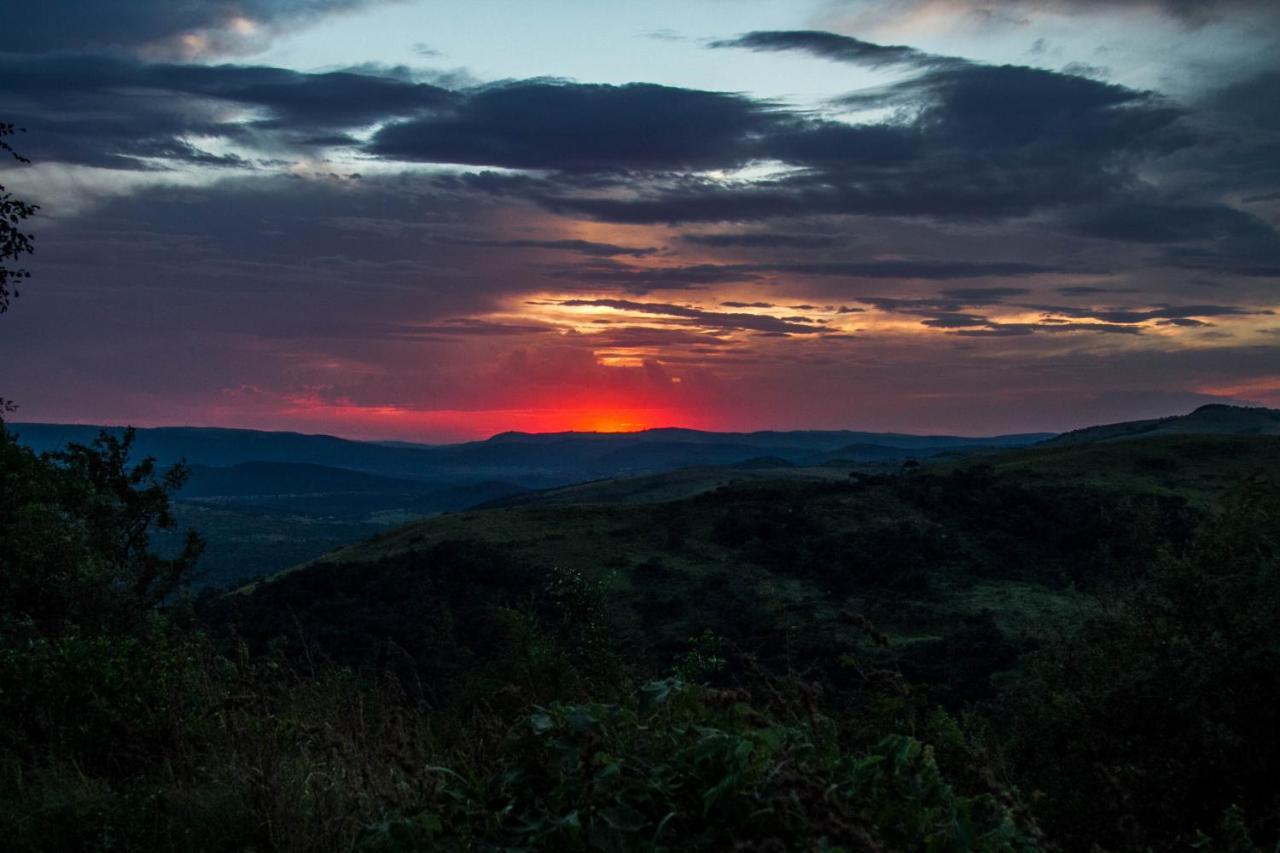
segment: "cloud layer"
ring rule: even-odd
[[[230,62],[276,32],[370,5],[358,1],[120,4],[109,21],[95,3],[62,18],[27,5],[22,52],[0,53],[0,117],[28,128],[20,143],[36,167],[5,166],[4,182],[44,202],[35,285],[7,318],[0,359],[19,367],[6,394],[29,404],[29,417],[211,421],[420,437],[471,434],[503,420],[554,426],[552,412],[645,411],[641,419],[716,427],[854,425],[920,429],[1054,428],[1222,395],[1279,404],[1280,304],[1280,112],[1268,94],[1278,73],[1263,62],[1190,100],[1050,67],[984,61],[814,29],[731,32],[692,48],[722,63],[806,60],[851,80],[841,96],[814,102],[653,82],[599,83],[541,75],[465,85],[429,70],[370,65],[320,71]],[[1181,3],[1157,7],[1194,30],[1209,20]],[[1061,10],[1072,4],[1025,3],[1020,8]],[[1252,7],[1220,3],[1214,15]]]

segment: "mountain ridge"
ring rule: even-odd
[[[1162,435],[1280,435],[1280,410],[1212,403],[1203,405],[1186,414],[1157,418],[1096,425],[1066,432],[1042,442],[1041,446],[1055,446],[1125,440]]]
[[[531,488],[554,486],[609,475],[666,470],[690,464],[706,464],[708,455],[720,464],[734,464],[762,456],[777,456],[795,464],[813,464],[831,452],[844,447],[873,445],[903,452],[1002,446],[1026,446],[1052,436],[1048,432],[989,436],[961,436],[809,430],[726,433],[670,428],[627,433],[501,433],[486,440],[444,445],[424,445],[359,441],[320,434],[203,427],[157,427],[135,429],[135,455],[156,457],[163,465],[185,459],[189,464],[224,467],[246,462],[312,464],[389,476],[447,482],[495,476],[514,478]],[[38,451],[58,449],[70,442],[90,443],[102,428],[119,435],[124,427],[33,423],[11,424],[20,441]]]

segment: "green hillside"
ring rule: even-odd
[[[722,487],[740,483],[785,480],[828,482],[846,479],[853,468],[863,467],[850,463],[802,468],[788,465],[781,460],[762,459],[733,466],[687,468],[658,474],[611,478],[502,498],[478,508],[567,505],[653,503],[684,499]]]
[[[1187,527],[1192,510],[1183,498],[1207,496],[1206,476],[1223,488],[1264,461],[1280,472],[1280,447],[1235,439],[1211,443],[1238,466],[1168,464],[1157,479],[1142,479],[1095,450],[1024,450],[896,476],[823,469],[736,472],[708,469],[599,483],[514,498],[508,506],[450,514],[412,523],[326,555],[316,567],[296,570],[301,576],[329,572],[361,573],[366,566],[391,563],[430,572],[431,555],[456,543],[474,543],[519,566],[574,571],[601,583],[611,602],[616,629],[629,646],[657,660],[670,659],[703,630],[768,647],[783,642],[838,648],[842,611],[868,615],[889,637],[901,665],[927,667],[929,659],[976,630],[989,630],[1012,650],[1048,621],[1076,619],[1093,605],[1079,591],[1139,544],[1133,537],[1153,524],[1170,536]],[[987,685],[967,682],[946,685],[946,689],[982,692]],[[1162,443],[1151,446],[1150,455],[1182,450]],[[271,582],[258,593],[272,597]]]
[[[1164,434],[1148,437],[1106,440],[1095,443],[1051,443],[984,456],[981,461],[1003,475],[1018,477],[1029,483],[1072,483],[1138,494],[1177,496],[1202,505],[1212,503],[1257,473],[1274,477],[1280,474],[1280,435],[1248,435]],[[959,470],[974,462],[962,460],[933,465],[930,469],[940,472]]]
[[[840,468],[743,470],[695,469],[648,477],[622,478],[509,498],[503,505],[413,522],[325,555],[319,563],[352,571],[378,561],[409,560],[451,542],[474,542],[522,565],[573,570],[604,583],[624,628],[640,646],[669,650],[707,626],[723,624],[746,599],[769,631],[799,612],[815,626],[835,624],[843,607],[866,612],[907,645],[933,642],[971,620],[990,616],[1001,630],[1021,637],[1045,616],[1088,606],[1079,585],[1103,570],[1081,568],[1105,551],[1113,555],[1142,546],[1133,539],[1154,522],[1175,536],[1199,512],[1258,474],[1280,481],[1280,437],[1175,436],[1086,446],[1041,446],[942,463],[900,476],[867,474]]]

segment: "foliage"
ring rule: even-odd
[[[16,283],[31,276],[25,269],[8,266],[5,262],[17,260],[23,255],[33,252],[33,237],[20,229],[23,221],[34,215],[38,207],[15,196],[0,185],[0,314],[8,309],[12,297],[19,296]],[[0,121],[0,153],[8,154],[21,163],[28,163],[26,159],[16,152],[4,138],[20,131],[14,125]]]
[[[578,575],[521,565],[495,549],[474,543],[449,541],[356,568],[338,563],[287,574],[262,586],[252,595],[235,595],[204,602],[200,612],[221,633],[229,632],[246,641],[256,654],[276,648],[297,660],[321,660],[374,674],[392,672],[426,702],[440,706],[505,690],[530,689],[531,694],[548,698],[584,689],[589,678],[604,677],[608,655],[602,598],[596,586]]]
[[[1126,579],[1096,616],[1036,654],[1009,688],[1006,723],[1012,737],[1007,747],[1016,774],[1041,792],[1038,812],[1060,838],[1130,848],[1188,843],[1196,832],[1212,828],[1228,807],[1242,807],[1254,832],[1273,841],[1280,833],[1280,799],[1277,795],[1275,770],[1280,760],[1280,633],[1280,501],[1273,486],[1255,480],[1206,521],[1200,533],[1186,549],[1164,551],[1142,577]]]
[[[152,460],[128,464],[132,434],[117,438],[104,434],[91,446],[71,445],[61,453],[38,456],[20,445],[0,422],[0,559],[0,719],[0,753],[35,757],[49,751],[72,756],[85,767],[122,766],[157,756],[169,742],[169,724],[183,702],[183,684],[195,677],[187,634],[156,610],[176,592],[199,555],[200,540],[192,533],[178,557],[162,558],[148,548],[151,529],[172,525],[167,496],[182,482],[182,468],[158,475]]]
[[[106,633],[130,631],[151,611],[178,591],[199,557],[201,542],[190,532],[176,557],[161,557],[149,547],[152,531],[175,526],[169,507],[169,495],[180,486],[186,473],[182,465],[160,474],[151,458],[131,466],[128,459],[133,439],[131,430],[119,437],[104,433],[90,446],[71,444],[65,451],[37,456],[25,447],[0,422],[0,529],[7,531],[0,544],[0,632],[6,635],[61,636],[75,632]]]
[[[430,810],[374,824],[361,835],[356,848],[371,853],[423,849],[659,851],[664,850],[885,850],[911,847],[935,851],[1009,851],[1038,849],[1035,840],[992,795],[959,796],[940,774],[930,749],[911,737],[889,736],[858,755],[842,751],[834,721],[816,716],[784,724],[770,719],[744,703],[668,679],[644,686],[638,706],[557,704],[537,710],[518,725],[505,744],[501,772],[475,781],[438,768],[436,801]]]

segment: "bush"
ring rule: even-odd
[[[1039,849],[1033,835],[991,795],[959,796],[940,774],[930,748],[907,736],[889,736],[859,754],[844,754],[835,722],[820,716],[786,723],[769,719],[737,698],[667,680],[646,685],[634,705],[554,705],[535,711],[509,736],[498,772],[473,780],[436,768],[435,802],[424,811],[371,825],[360,836],[356,848],[367,853],[426,849],[659,851],[784,850],[848,850],[1027,851]]]
[[[1280,738],[1280,637],[1275,628],[1280,606],[1280,502],[1273,491],[1256,482],[1207,522],[1187,549],[1162,555],[1150,572],[1113,592],[1099,615],[1033,656],[1025,670],[1009,681],[1004,722],[1012,736],[1006,750],[1020,779],[1040,793],[1038,811],[1050,832],[1076,846],[1175,848],[1192,842],[1199,831],[1212,831],[1227,808],[1238,804],[1250,818],[1250,829],[1273,844],[1280,835]]]

